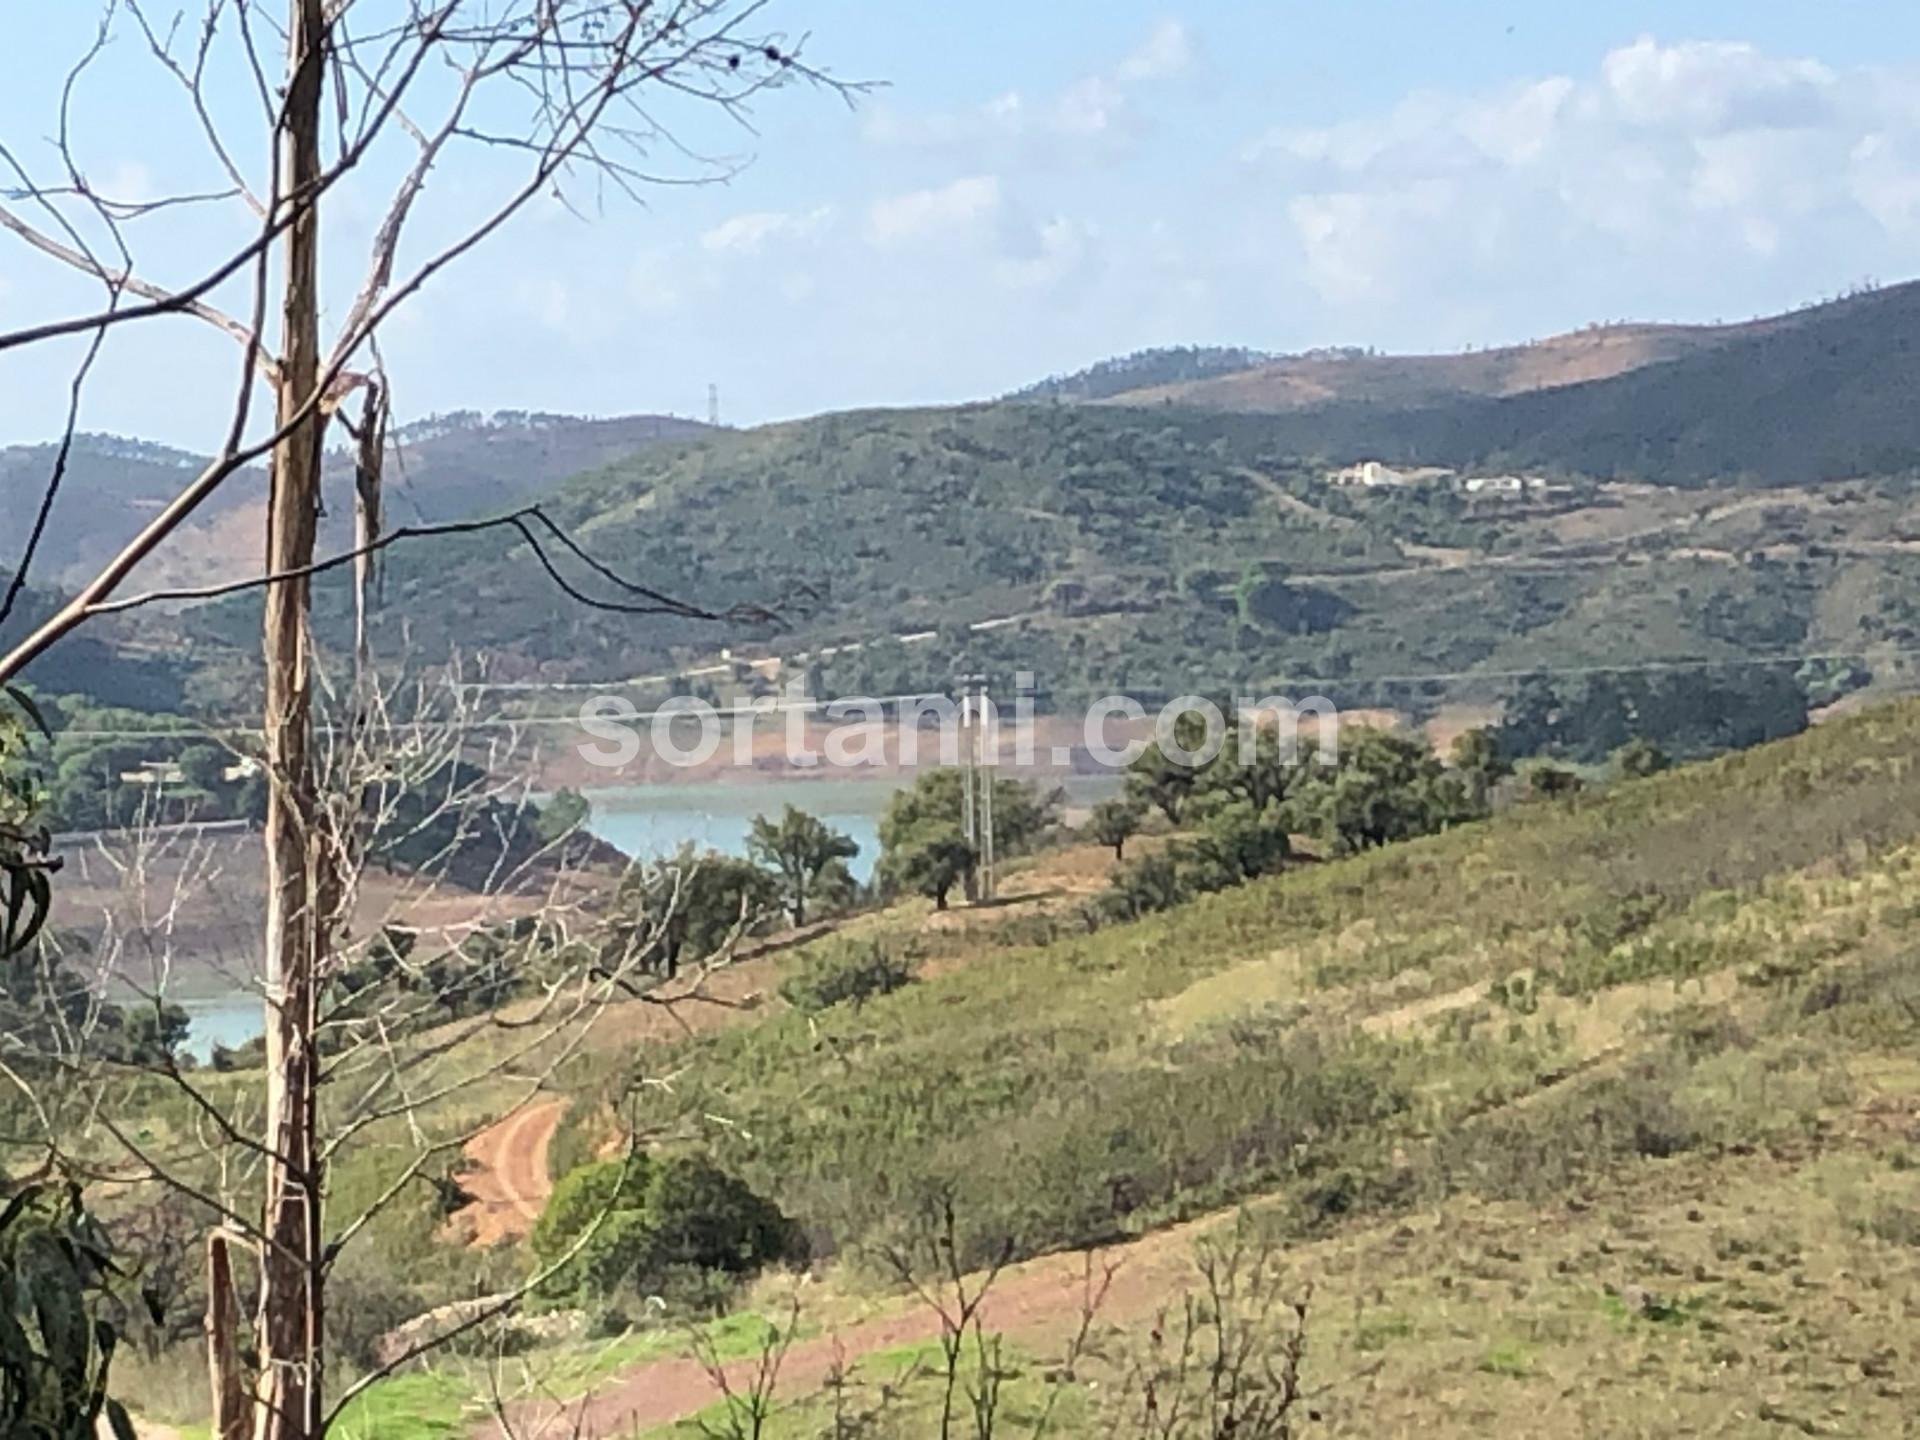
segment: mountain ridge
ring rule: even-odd
[[[1357,345],[1329,346],[1281,354],[1242,346],[1155,347],[1117,356],[1016,389],[1005,399],[1103,403],[1134,407],[1170,404],[1247,413],[1283,414],[1353,403],[1389,406],[1427,406],[1474,398],[1500,398],[1621,376],[1638,370],[1855,311],[1920,284],[1856,289],[1833,299],[1736,322],[1625,321],[1593,324],[1536,339],[1451,352],[1382,352]]]
[[[593,418],[523,411],[461,411],[422,418],[394,429],[387,481],[388,511],[408,522],[447,521],[501,505],[654,444],[702,435],[710,426],[663,413]],[[204,457],[144,440],[92,432],[76,435],[53,516],[33,570],[36,583],[49,587],[73,586],[94,574],[181,485],[182,474],[204,465]],[[254,465],[232,476],[152,558],[142,575],[155,585],[195,585],[239,578],[257,568],[257,549],[265,528],[265,469]],[[37,508],[58,447],[51,443],[0,447],[0,510],[28,515]],[[333,505],[323,526],[323,544],[346,541],[351,505]],[[352,462],[346,450],[335,448],[328,456],[329,486],[340,495]],[[0,564],[18,563],[16,554],[0,554]]]

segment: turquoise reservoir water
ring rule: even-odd
[[[727,854],[744,854],[752,820],[758,815],[777,816],[787,803],[806,811],[853,838],[861,850],[848,864],[861,882],[870,879],[879,854],[878,825],[890,797],[904,782],[898,780],[770,781],[647,786],[586,792],[592,810],[589,827],[594,834],[632,857],[653,858],[669,855],[685,843]],[[192,1018],[188,1050],[203,1060],[215,1044],[234,1048],[261,1034],[265,1015],[257,992],[237,992],[179,1001]],[[1117,791],[1120,780],[1114,776],[1089,776],[1070,779],[1066,785],[1068,806],[1085,807]]]

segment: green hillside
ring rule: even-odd
[[[642,1118],[670,1130],[715,1114],[754,1137],[736,1148],[784,1205],[843,1244],[881,1233],[929,1185],[964,1195],[980,1261],[1009,1234],[1022,1254],[1105,1241],[1284,1185],[1303,1235],[1337,1216],[1392,1212],[1464,1190],[1542,1200],[1655,1152],[1675,1154],[1804,1133],[1827,1102],[1819,1082],[1853,1053],[1910,1061],[1920,997],[1910,880],[1920,861],[1920,707],[1908,702],[1833,722],[1806,736],[1563,801],[1521,803],[1492,821],[1292,872],[1088,936],[1070,919],[1008,927],[997,947],[924,933],[941,976],[840,1015],[825,1036],[799,1014],[688,1042],[644,1063],[679,1080]],[[847,1068],[830,1087],[812,1087],[823,1045]],[[926,922],[911,910],[890,922],[904,936]]]
[[[768,1314],[820,1349],[842,1342],[870,1397],[892,1376],[891,1409],[859,1434],[921,1437],[941,1382],[924,1363],[938,1324],[886,1269],[889,1248],[912,1243],[929,1204],[952,1203],[962,1264],[1015,1261],[990,1324],[1008,1332],[1002,1436],[1022,1435],[1056,1386],[1055,1435],[1112,1434],[1111,1398],[1196,1278],[1184,1261],[1196,1240],[1232,1235],[1241,1208],[1291,1297],[1311,1286],[1306,1374],[1326,1434],[1748,1433],[1761,1410],[1812,1433],[1899,1434],[1914,1373],[1902,1345],[1920,1299],[1920,907],[1920,703],[1873,708],[1789,741],[1564,799],[1518,802],[1488,821],[1349,858],[1317,860],[1149,918],[1088,931],[1070,897],[1100,883],[1110,857],[1088,846],[1043,850],[1011,868],[1001,905],[937,915],[915,900],[852,919],[843,935],[758,959],[728,992],[755,997],[682,1031],[646,999],[617,1008],[552,1083],[571,1103],[549,1159],[565,1175],[629,1126],[655,1148],[702,1145],[800,1224],[814,1255],[812,1279],[698,1293],[678,1305],[735,1307],[709,1335],[750,1367]],[[632,1420],[667,1368],[687,1394],[686,1332],[655,1320],[656,1301],[618,1285],[589,1305],[585,1330],[436,1364],[375,1388],[342,1433],[479,1434],[495,1394],[537,1377],[538,1404],[603,1400],[605,1433],[696,1435]],[[380,1228],[378,1265],[336,1274],[332,1299],[342,1313],[407,1315],[525,1263],[518,1250],[463,1251],[442,1233],[442,1200],[422,1185]],[[850,938],[911,961],[919,978],[864,1002],[789,1007],[789,979]],[[1099,1308],[1099,1347],[1063,1368],[1086,1246],[1128,1267]],[[772,1436],[834,1434],[819,1370],[796,1365]],[[196,1336],[161,1356],[126,1360],[151,1406],[201,1372]],[[340,1157],[334,1185],[348,1195],[377,1193],[407,1156],[374,1144]],[[499,1086],[447,1101],[463,1130],[507,1092]],[[718,1393],[698,1386],[663,1421],[694,1415]]]
[[[65,461],[61,486],[33,573],[36,582],[46,586],[74,585],[92,576],[159,507],[178,493],[204,462],[198,457],[164,446],[109,435],[77,434]],[[60,459],[60,448],[52,444],[0,446],[0,508],[9,518],[0,565],[15,565],[48,482]],[[218,510],[264,488],[258,471],[241,475],[212,508]]]
[[[1072,870],[1067,857],[1038,856],[1009,913],[957,930],[909,905],[862,923],[865,940],[920,949],[924,979],[864,1005],[765,1016],[713,1035],[610,1049],[569,1068],[574,1107],[555,1155],[588,1155],[620,1114],[647,1134],[702,1139],[780,1203],[838,1265],[803,1294],[802,1324],[829,1324],[848,1294],[873,1300],[879,1253],[908,1233],[931,1195],[951,1198],[968,1266],[1096,1246],[1154,1279],[1110,1299],[1101,1349],[1067,1394],[1060,1434],[1105,1434],[1101,1397],[1177,1295],[1179,1254],[1244,1204],[1296,1292],[1313,1283],[1308,1371],[1328,1433],[1530,1434],[1543,1414],[1560,1434],[1758,1433],[1738,1423],[1764,1411],[1809,1433],[1897,1434],[1912,1376],[1898,1342],[1920,1301],[1920,966],[1912,888],[1920,860],[1920,705],[1876,709],[1788,742],[1570,800],[1535,802],[1428,840],[1314,865],[1090,936],[1044,899]],[[1013,1311],[1015,1415],[1041,1403],[1078,1294],[1058,1277],[1045,1289],[1014,1272],[1032,1310]],[[886,1435],[924,1434],[925,1377]],[[781,1436],[819,1433],[825,1400],[783,1418]]]
[[[399,427],[392,433],[386,483],[388,512],[396,523],[446,520],[491,510],[657,443],[700,435],[709,427],[673,416],[639,415],[600,419],[540,413],[468,411],[436,416]],[[76,435],[34,570],[35,581],[46,587],[74,587],[90,579],[206,462],[204,457],[145,442],[106,435]],[[253,465],[234,475],[142,566],[141,579],[151,587],[195,585],[238,578],[256,571],[266,505],[265,468]],[[56,446],[0,446],[0,514],[28,516],[36,511],[59,452]],[[328,462],[328,508],[320,523],[323,548],[337,550],[352,545],[352,458],[338,430]],[[18,559],[0,551],[0,565]]]
[[[95,622],[53,648],[26,670],[24,680],[44,692],[80,695],[102,704],[140,711],[172,711],[186,702],[188,672],[165,647],[142,645],[133,626],[124,622]],[[21,592],[12,612],[0,626],[0,647],[8,647],[24,639],[53,614],[58,604],[57,594],[31,584]],[[0,594],[5,594],[12,573],[0,565]]]
[[[1920,509],[1905,482],[1757,493],[1737,500],[1578,482],[1538,503],[1477,499],[1442,488],[1368,493],[1329,486],[1325,472],[1337,453],[1293,449],[1293,418],[1094,407],[1000,405],[837,415],[657,448],[559,487],[548,506],[593,554],[633,580],[715,609],[745,602],[773,604],[784,630],[605,614],[564,595],[518,538],[503,532],[396,550],[386,586],[389,649],[422,658],[487,651],[495,676],[603,679],[659,674],[707,660],[723,645],[790,657],[841,646],[819,677],[838,693],[895,693],[947,684],[957,665],[1033,673],[1063,704],[1123,687],[1144,694],[1305,683],[1347,704],[1400,703],[1406,675],[1456,675],[1426,697],[1498,698],[1518,670],[1857,651],[1877,678],[1898,682],[1920,613],[1920,573],[1903,537],[1920,534]],[[553,561],[584,592],[621,600],[606,580],[557,550]],[[229,605],[218,622],[237,645],[251,640],[251,605]],[[345,633],[345,592],[336,585],[322,599],[337,639]]]
[[[401,547],[388,556],[384,649],[419,662],[481,656],[498,679],[615,680],[710,664],[719,651],[812,660],[837,692],[891,693],[946,685],[958,666],[1034,674],[1064,704],[1124,687],[1148,696],[1243,686],[1309,686],[1349,705],[1408,704],[1407,676],[1419,701],[1499,699],[1516,674],[1536,667],[1726,662],[1836,653],[1885,685],[1902,686],[1920,626],[1920,513],[1911,479],[1920,439],[1909,397],[1920,377],[1908,339],[1920,318],[1920,286],[1908,284],[1763,322],[1703,331],[1683,344],[1658,326],[1598,333],[1636,341],[1613,378],[1434,404],[1336,403],[1278,414],[1171,403],[1147,406],[1002,403],[933,410],[863,411],[688,438],[672,422],[454,418],[415,437],[415,466],[397,481],[393,513],[402,520],[500,509],[531,494],[619,576],[707,608],[771,606],[781,625],[695,623],[597,610],[564,593],[523,541],[508,531]],[[253,670],[256,599],[189,614],[177,648],[203,675],[193,693],[204,706],[232,706]],[[1525,501],[1463,495],[1442,485],[1367,493],[1329,485],[1329,471],[1361,458],[1552,475],[1563,488]],[[1119,370],[1237,364],[1239,352],[1175,351],[1115,362]],[[559,548],[549,558],[582,592],[615,602],[633,598]],[[336,644],[347,637],[348,598],[337,576],[321,588],[322,625]],[[1550,369],[1597,365],[1568,338]],[[1514,350],[1494,370],[1507,371],[1547,362]],[[1368,357],[1313,364],[1376,370]]]
[[[1291,472],[1290,461],[1266,461],[1261,424],[1230,418],[1144,423],[1126,413],[1004,405],[944,411],[863,412],[825,417],[656,450],[562,486],[549,500],[550,512],[596,555],[636,581],[714,609],[749,601],[779,606],[790,625],[780,647],[862,640],[1055,609],[1140,614],[1160,608],[1185,576],[1212,592],[1268,558],[1313,570],[1398,563],[1401,551],[1390,535],[1331,527],[1273,501],[1271,474]],[[404,617],[418,649],[486,642],[498,665],[606,675],[639,673],[752,636],[720,628],[600,615],[563,596],[515,537],[496,534],[397,555],[388,589],[389,612]],[[585,588],[616,599],[619,594],[562,555],[562,568]],[[1084,587],[1084,602],[1061,601],[1061,585]],[[949,656],[932,665],[944,677]]]

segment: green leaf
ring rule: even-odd
[[[24,866],[0,863],[0,873],[6,877],[6,912],[4,926],[0,928],[0,958],[12,955],[21,947],[14,942],[20,926],[20,917],[26,902],[26,870]]]
[[[8,878],[5,922],[0,931],[0,957],[17,954],[33,942],[45,925],[51,907],[51,884],[45,872],[36,866],[0,863]]]
[[[4,1237],[6,1233],[18,1220],[20,1216],[28,1207],[36,1202],[44,1192],[44,1186],[36,1184],[25,1187],[9,1199],[4,1210],[0,1210],[0,1237]]]
[[[28,717],[44,738],[51,741],[53,737],[50,727],[43,713],[30,695],[18,686],[6,685],[5,692]]]

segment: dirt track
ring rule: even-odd
[[[692,1358],[684,1356],[652,1362],[611,1380],[591,1395],[561,1406],[546,1402],[520,1407],[514,1415],[515,1435],[563,1435],[581,1440],[615,1440],[693,1416],[721,1398],[713,1378]],[[1062,1345],[1079,1325],[1089,1294],[1086,1261],[1079,1255],[1050,1255],[1010,1268],[997,1279],[981,1311],[987,1327],[1025,1345]],[[816,1392],[837,1364],[851,1368],[864,1358],[899,1347],[936,1340],[942,1331],[939,1316],[923,1305],[906,1308],[795,1343],[781,1367],[778,1393],[792,1399]],[[1097,1315],[1104,1324],[1148,1314],[1177,1294],[1190,1279],[1193,1241],[1202,1229],[1223,1219],[1218,1216],[1156,1233],[1104,1253],[1092,1276],[1097,1287],[1100,1263],[1119,1263]],[[738,1394],[750,1383],[760,1362],[757,1356],[731,1362],[724,1368],[728,1384]],[[485,1440],[504,1440],[508,1432],[491,1420],[476,1433]]]
[[[473,1200],[449,1219],[446,1238],[486,1247],[529,1234],[552,1190],[548,1159],[549,1147],[569,1101],[558,1097],[525,1105],[467,1142],[464,1152],[470,1165],[461,1181]],[[754,957],[665,989],[654,1001],[630,1001],[611,1007],[600,1019],[588,1043],[594,1049],[628,1050],[642,1043],[742,1023],[751,1018],[779,975],[778,953],[796,942],[828,932],[832,927],[819,925],[764,941]]]
[[[548,1150],[568,1102],[562,1098],[528,1104],[472,1139],[464,1150],[473,1167],[462,1180],[473,1201],[454,1216],[451,1223],[470,1235],[475,1245],[490,1245],[529,1234],[551,1191],[548,1163]]]

